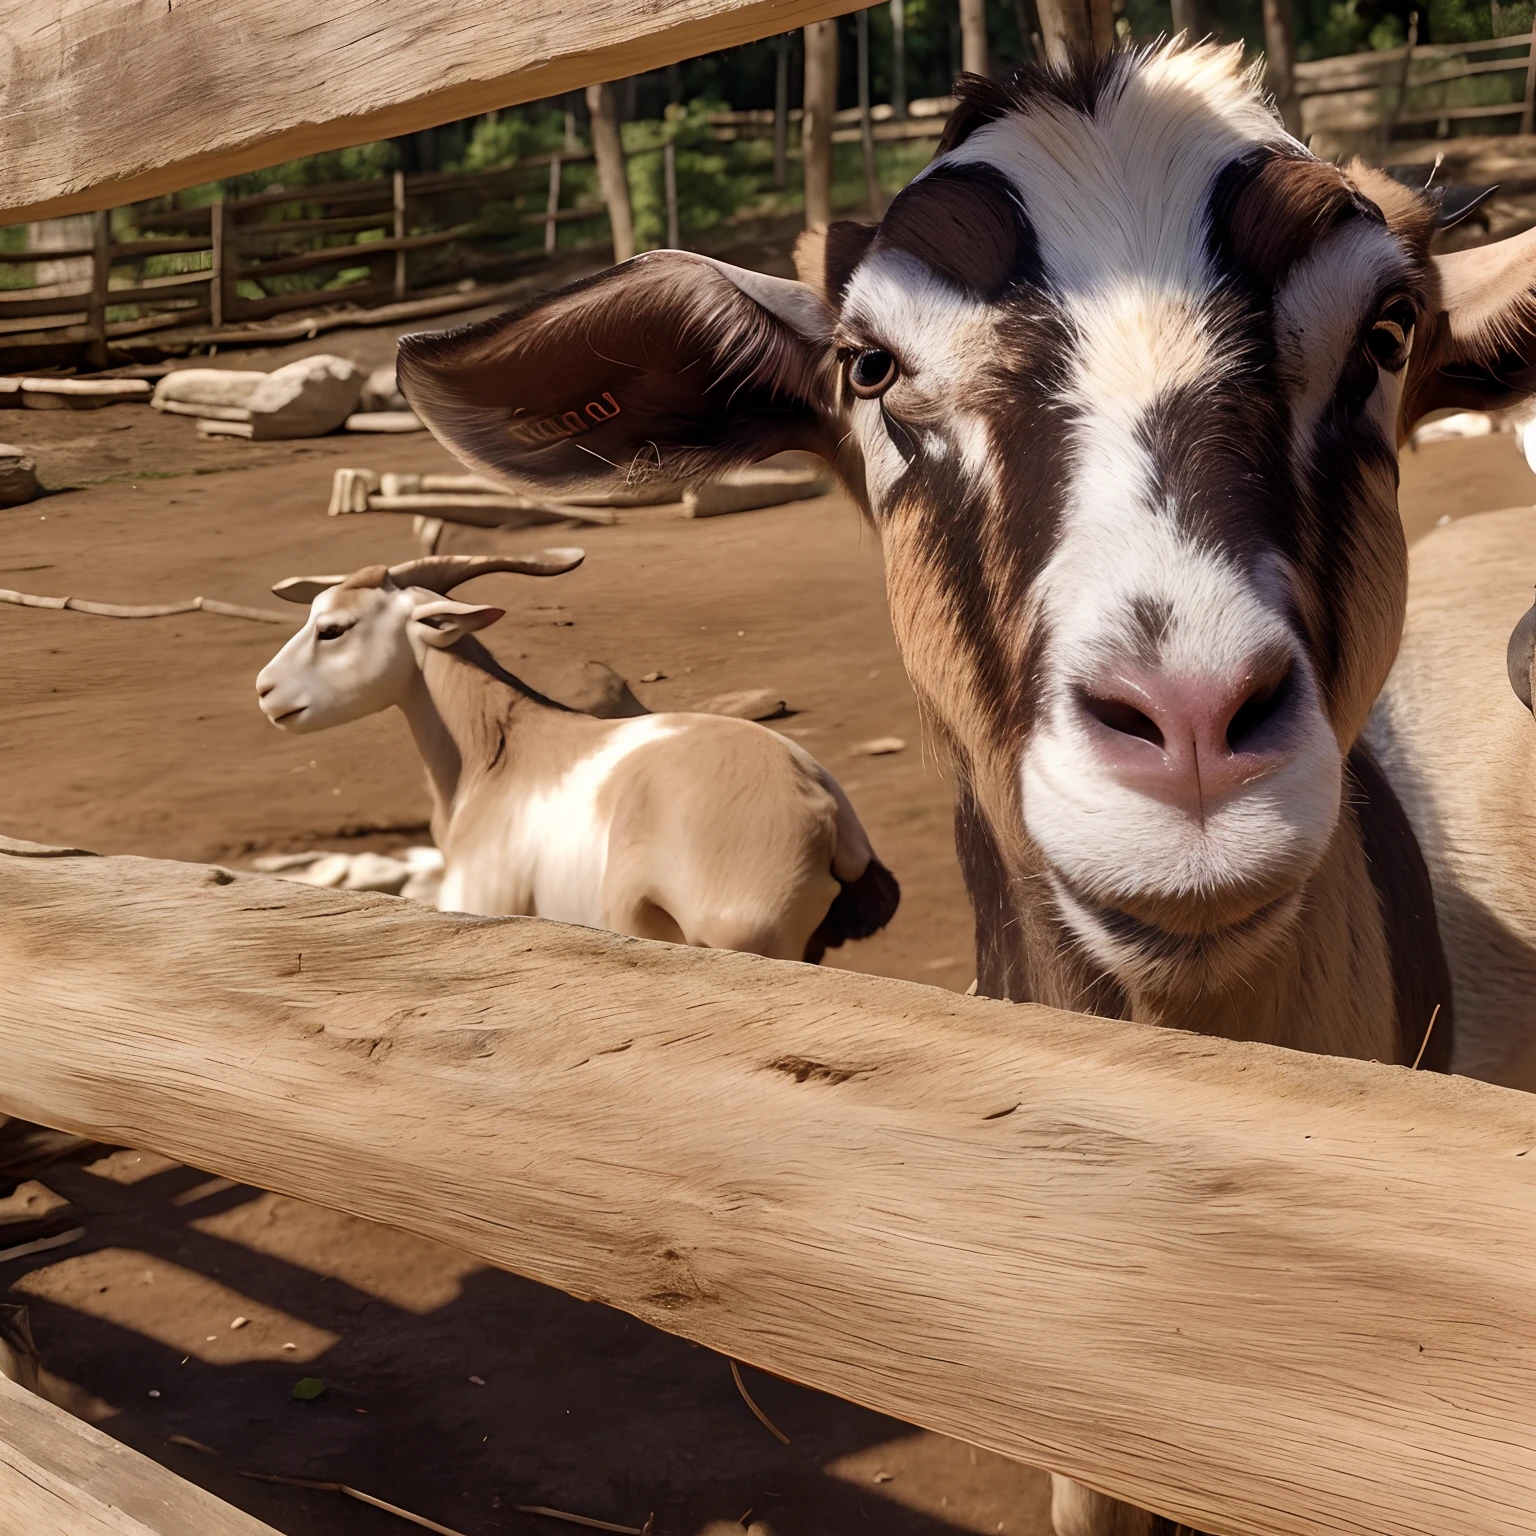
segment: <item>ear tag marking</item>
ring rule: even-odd
[[[589,431],[595,426],[612,419],[621,413],[622,407],[610,391],[604,391],[601,400],[589,401],[581,412],[575,409],[533,420],[525,420],[515,415],[508,425],[510,435],[526,447],[542,447]]]

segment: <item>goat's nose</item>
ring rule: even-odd
[[[1207,810],[1280,764],[1290,755],[1288,719],[1296,690],[1294,667],[1288,658],[1269,655],[1219,675],[1185,676],[1130,665],[1112,668],[1077,694],[1097,755],[1123,782],[1203,818]]]

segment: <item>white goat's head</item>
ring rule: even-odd
[[[502,618],[505,609],[459,602],[447,596],[454,587],[478,575],[505,571],[546,577],[571,570],[585,558],[582,549],[550,549],[529,557],[443,556],[420,559],[393,566],[367,566],[347,576],[292,577],[272,588],[275,594],[289,601],[311,604],[310,619],[259,674],[256,685],[260,706],[272,724],[300,734],[328,729],[404,703],[421,670],[428,649],[445,649]]]

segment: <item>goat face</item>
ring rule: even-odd
[[[896,199],[880,226],[837,225],[803,251],[799,285],[677,253],[653,253],[498,321],[401,343],[401,386],[438,436],[469,462],[546,494],[653,476],[683,480],[789,447],[831,459],[881,533],[896,637],[923,705],[958,764],[965,825],[978,825],[1002,883],[1044,879],[1063,923],[1100,966],[1133,990],[1218,983],[1281,937],[1340,817],[1342,765],[1394,657],[1405,597],[1407,560],[1396,512],[1396,444],[1416,416],[1443,403],[1486,403],[1524,388],[1536,254],[1518,241],[1437,261],[1428,254],[1436,216],[1428,201],[1375,172],[1320,163],[1284,134],[1233,50],[1170,48],[1121,55],[1060,75],[1025,71],[1008,87],[969,81],[934,164]]]
[[[421,588],[397,585],[386,566],[367,567],[347,577],[295,578],[274,589],[288,600],[311,602],[310,618],[257,677],[259,706],[274,725],[297,734],[325,730],[407,702],[418,679],[425,649],[443,648],[502,617],[504,610],[455,602]]]

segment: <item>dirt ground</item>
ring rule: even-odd
[[[1047,1534],[1044,1475],[753,1372],[749,1388],[791,1442],[783,1447],[748,1413],[722,1357],[402,1234],[122,1150],[82,1167],[59,1166],[0,1204],[0,1249],[21,1236],[85,1226],[75,1244],[0,1267],[8,1298],[30,1303],[53,1395],[116,1435],[286,1532],[386,1533],[407,1526],[342,1497],[242,1479],[240,1469],[346,1481],[469,1535],[574,1530],[512,1508],[537,1503],[637,1527],[654,1511],[656,1536]],[[839,775],[905,894],[889,932],[834,957],[834,963],[958,989],[971,981],[969,917],[950,841],[950,787],[929,753],[885,615],[879,548],[844,498],[830,498],[700,523],[643,511],[613,527],[502,536],[523,547],[580,541],[589,552],[582,570],[549,583],[498,575],[463,592],[510,608],[486,638],[506,664],[531,676],[560,656],[608,662],[651,708],[687,707],[731,688],[777,689],[794,712],[778,723]],[[426,840],[427,797],[404,722],[389,716],[303,740],[276,733],[256,710],[252,681],[287,631],[208,615],[131,622],[0,605],[0,832],[101,850],[241,864],[272,850],[390,848]],[[266,444],[199,442],[189,421],[118,406],[104,411],[0,415],[0,436],[35,451],[51,495],[0,515],[0,586],[129,603],[201,595],[270,608],[269,585],[287,574],[339,571],[416,554],[408,518],[324,516],[332,469],[345,464],[419,472],[452,465],[426,436]],[[1437,444],[1404,456],[1403,513],[1411,539],[1442,518],[1536,500],[1536,482],[1508,436]],[[357,330],[297,349],[220,360],[267,367],[299,351],[336,351],[370,366],[390,356],[391,334]],[[894,734],[907,746],[888,757],[857,756],[858,742]],[[325,1381],[318,1401],[295,1401],[291,1387],[304,1375]]]

